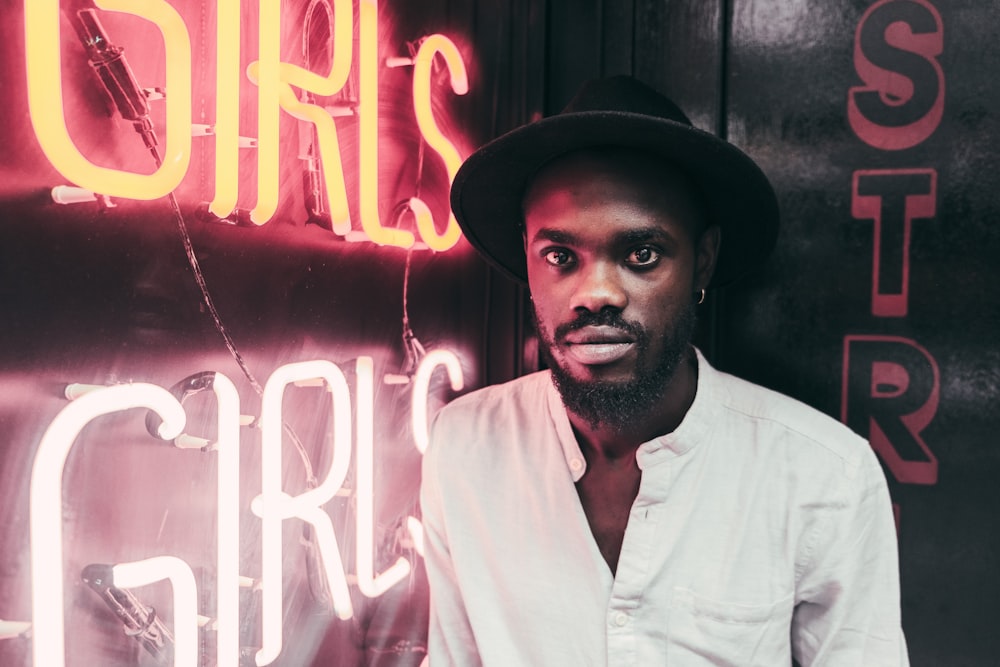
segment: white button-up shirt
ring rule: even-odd
[[[636,455],[642,481],[629,518],[616,574],[612,574],[593,537],[574,484],[586,473],[586,464],[551,376],[546,371],[467,395],[444,407],[433,424],[431,444],[425,456],[421,497],[425,535],[425,560],[431,588],[430,664],[463,666],[707,665],[790,665],[793,656],[804,666],[900,666],[909,664],[900,624],[897,554],[894,524],[884,476],[869,445],[840,423],[792,399],[714,370],[699,353],[697,397],[677,430],[641,445]]]

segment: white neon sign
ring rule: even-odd
[[[101,416],[134,408],[145,408],[156,412],[162,420],[159,430],[160,438],[171,439],[182,432],[186,418],[181,404],[165,389],[150,384],[130,384],[109,387],[89,392],[72,402],[57,415],[42,437],[33,464],[30,491],[30,542],[31,548],[33,652],[35,667],[57,667],[65,664],[62,514],[63,499],[62,480],[66,459],[78,435],[87,424]]]
[[[347,382],[341,370],[333,363],[326,361],[313,361],[286,365],[275,371],[265,386],[262,405],[262,493],[253,502],[252,509],[262,520],[262,546],[263,644],[256,656],[257,665],[270,665],[280,654],[283,642],[282,603],[282,522],[293,517],[309,522],[317,535],[328,584],[331,590],[335,612],[343,620],[354,615],[336,535],[329,517],[320,507],[332,499],[343,484],[349,468],[351,449],[351,400]],[[320,485],[297,496],[290,496],[282,490],[282,401],[285,387],[292,382],[318,378],[324,380],[330,392],[334,426],[333,459],[327,476]]]
[[[356,370],[359,400],[357,408],[358,428],[358,444],[356,478],[357,482],[357,523],[358,527],[356,560],[358,586],[362,593],[369,597],[377,597],[409,575],[411,567],[407,560],[401,557],[383,573],[376,576],[374,572],[374,507],[375,501],[374,478],[374,382],[373,361],[371,357],[360,357],[356,362]]]
[[[262,645],[254,658],[259,666],[270,664],[280,656],[283,644],[283,522],[293,519],[305,520],[314,532],[336,615],[343,620],[353,616],[349,581],[366,597],[379,597],[410,575],[413,565],[403,555],[381,574],[374,571],[375,541],[374,418],[374,365],[371,357],[362,356],[355,362],[357,403],[353,412],[349,385],[340,367],[326,360],[289,364],[276,370],[265,385],[261,409],[261,493],[252,501],[250,510],[261,519],[261,577],[256,583],[262,594]],[[152,410],[162,421],[156,431],[159,438],[176,442],[192,437],[183,433],[186,416],[181,402],[167,390],[149,383],[104,387],[71,384],[66,395],[73,401],[57,415],[42,438],[32,468],[30,506],[34,656],[34,667],[61,667],[65,665],[62,517],[62,480],[65,462],[81,430],[97,417],[134,408]],[[218,513],[216,595],[217,664],[221,667],[237,667],[240,649],[239,591],[248,579],[239,575],[240,518],[239,465],[240,426],[246,423],[235,386],[226,376],[215,372],[210,383],[216,398],[218,425],[215,440],[202,448],[219,456],[217,502]],[[333,448],[329,470],[322,482],[293,497],[282,488],[283,396],[288,384],[309,384],[316,380],[329,391],[333,431],[328,447]],[[173,593],[174,665],[189,667],[197,666],[198,630],[205,617],[199,615],[197,589],[191,566],[178,557],[162,554],[140,561],[112,566],[114,587],[131,588],[169,579]],[[446,368],[452,389],[459,392],[464,385],[459,357],[447,350],[435,350],[424,356],[413,378],[412,409],[415,447],[423,453],[427,440],[427,407],[430,380],[438,367]],[[356,573],[350,578],[342,560],[338,536],[328,514],[321,508],[341,491],[348,474],[355,439],[357,443],[356,490]],[[423,555],[423,529],[418,519],[408,516],[405,523],[417,554]]]
[[[239,505],[240,455],[239,449],[241,418],[238,392],[230,379],[216,372],[211,385],[216,396],[219,416],[215,449],[218,453],[217,494],[218,529],[217,538],[217,667],[238,667],[239,649],[239,591],[240,587],[239,554],[240,509]]]

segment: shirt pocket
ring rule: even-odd
[[[710,599],[686,588],[675,588],[669,612],[667,657],[669,666],[690,667],[708,666],[717,667],[771,667],[791,664],[790,629],[794,597],[790,594],[776,601],[762,604],[737,604]]]

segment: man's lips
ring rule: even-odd
[[[586,365],[600,365],[613,363],[621,359],[631,351],[635,344],[634,338],[628,333],[611,326],[587,326],[567,333],[563,338],[563,344],[567,354],[579,363]]]

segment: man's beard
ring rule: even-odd
[[[649,359],[652,338],[649,332],[637,323],[625,320],[618,311],[606,310],[596,313],[585,312],[572,322],[558,326],[551,339],[534,312],[536,328],[541,340],[541,352],[551,371],[553,381],[567,409],[584,420],[593,428],[608,428],[619,433],[624,432],[651,413],[664,396],[668,386],[688,351],[696,320],[695,308],[692,304],[682,309],[672,328],[662,332],[663,350],[658,358]],[[625,381],[581,380],[573,376],[558,364],[551,351],[557,341],[569,332],[589,325],[601,325],[612,326],[629,333],[635,340],[637,361],[633,377]]]

